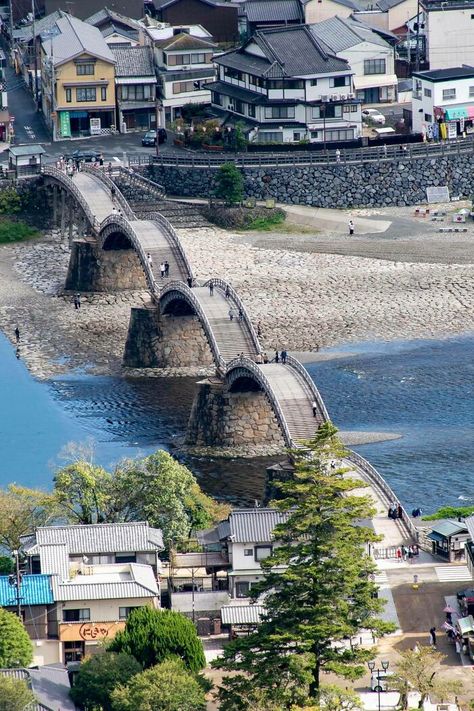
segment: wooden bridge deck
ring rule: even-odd
[[[100,223],[107,217],[114,213],[114,203],[109,189],[100,179],[89,173],[81,172],[76,172],[72,178],[76,186],[86,199],[92,212]]]

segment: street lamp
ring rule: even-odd
[[[381,695],[382,687],[380,677],[380,673],[388,671],[389,665],[389,661],[381,661],[381,668],[376,667],[376,663],[377,662],[373,661],[368,662],[368,667],[371,673],[371,688],[372,686],[372,674],[375,672],[377,675],[377,684],[375,688],[377,692],[378,698],[378,711],[381,711]]]

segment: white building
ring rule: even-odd
[[[377,0],[373,5],[372,9],[361,10],[354,13],[354,18],[383,30],[405,35],[406,33],[406,23],[417,14],[417,0]]]
[[[413,74],[412,115],[412,122],[413,132],[418,133],[424,132],[429,136],[447,138],[453,138],[464,132],[474,133],[474,67],[455,67],[455,68],[431,70]]]
[[[212,91],[212,106],[231,115],[234,122],[242,121],[246,127],[249,139],[258,142],[298,142],[305,140],[322,143],[357,139],[361,133],[361,104],[356,100],[353,84],[353,72],[348,63],[334,54],[316,38],[307,25],[258,30],[241,48],[217,56],[213,59],[218,66],[218,80],[205,86]]]
[[[422,0],[422,7],[425,13],[425,23],[427,60],[431,70],[436,69],[460,66],[464,64],[474,65],[474,2],[462,2],[458,0]]]
[[[181,116],[181,108],[186,104],[210,104],[210,93],[208,89],[204,88],[204,84],[215,76],[215,70],[212,59],[217,46],[213,41],[212,36],[200,25],[194,25],[174,27],[168,25],[163,27],[154,27],[146,28],[145,42],[153,47],[162,107],[166,124],[170,123]]]
[[[314,25],[310,26],[312,33],[321,41],[337,56],[347,61],[354,73],[353,80],[356,96],[365,104],[383,103],[397,101],[397,79],[394,66],[394,47],[382,38],[379,33],[353,20],[336,16]]]
[[[311,24],[318,23],[329,18],[337,15],[341,17],[350,17],[355,12],[361,10],[361,5],[354,0],[302,0],[304,12],[305,24]]]

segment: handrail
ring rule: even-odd
[[[257,354],[262,352],[261,346],[259,342],[258,336],[254,328],[247,311],[242,301],[233,287],[229,283],[222,279],[218,278],[211,278],[204,283],[203,287],[209,287],[211,284],[217,287],[223,291],[225,296],[228,293],[237,308],[242,312],[244,321],[248,329]]]
[[[319,408],[324,422],[330,419],[323,399],[317,387],[305,367],[295,358],[287,354],[286,359],[286,364],[290,366],[297,371],[304,381],[304,382],[309,388],[313,397]]]
[[[55,167],[50,165],[44,165],[42,168],[42,174],[54,178],[63,184],[76,199],[91,225],[96,232],[99,232],[100,228],[100,224],[98,220],[92,212],[89,205],[85,199],[81,191],[77,187],[72,179],[62,171]]]
[[[107,232],[107,228],[118,224],[129,238],[137,252],[144,270],[148,286],[154,298],[158,299],[160,291],[157,287],[153,272],[151,268],[138,236],[133,228],[133,223],[130,223],[127,219],[120,215],[113,214],[104,219],[101,225],[100,233],[103,234]]]
[[[353,450],[349,450],[346,459],[360,469],[368,478],[371,483],[379,487],[390,502],[400,501],[389,485],[374,467],[364,458]],[[413,523],[404,507],[400,504],[403,515],[399,520],[409,535],[416,541],[418,541],[418,531],[416,527]]]
[[[83,165],[81,171],[98,178],[111,192],[115,191],[115,198],[120,206],[125,216],[130,220],[135,220],[136,218],[127,201],[120,190],[110,178],[105,173],[104,169],[96,168],[87,165]]]
[[[156,223],[161,227],[171,243],[177,248],[186,268],[189,278],[194,279],[192,268],[185,251],[176,232],[169,221],[164,216],[157,212],[158,213],[152,213],[153,216],[151,221]]]
[[[226,373],[226,363],[220,352],[219,347],[210,323],[203,309],[199,300],[195,295],[190,287],[183,282],[179,281],[171,281],[164,287],[159,296],[160,303],[166,298],[167,294],[173,291],[178,291],[191,304],[201,321],[207,336],[215,361],[218,372]]]
[[[225,371],[225,376],[227,380],[231,371],[240,368],[251,371],[255,376],[259,383],[263,388],[272,405],[276,416],[280,423],[287,446],[291,448],[297,445],[292,438],[283,411],[270,383],[260,368],[249,358],[239,356],[228,362]]]
[[[157,193],[159,197],[165,197],[166,193],[165,187],[141,174],[129,169],[119,166],[118,171],[119,176],[122,176],[128,180],[134,181],[137,183],[141,183],[146,185],[149,189],[153,190]]]

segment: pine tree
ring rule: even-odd
[[[266,613],[257,630],[247,638],[238,639],[226,648],[223,658],[215,666],[235,673],[225,679],[220,694],[223,711],[237,711],[248,709],[245,699],[252,687],[262,689],[275,704],[287,709],[308,699],[318,702],[321,672],[325,670],[347,679],[359,678],[365,671],[365,662],[372,658],[374,651],[351,646],[350,640],[364,629],[371,630],[378,636],[393,630],[393,626],[377,618],[384,604],[377,598],[375,585],[371,578],[375,566],[366,551],[368,543],[379,540],[373,530],[360,522],[374,515],[371,499],[360,493],[361,481],[347,476],[348,469],[332,467],[331,463],[343,460],[345,453],[332,423],[323,423],[313,439],[304,443],[304,449],[293,451],[294,471],[291,479],[275,483],[282,497],[273,503],[275,507],[288,514],[288,519],[274,530],[275,546],[271,557],[263,561],[264,580],[251,590],[254,599],[263,594]]]
[[[243,178],[241,173],[234,163],[225,163],[220,166],[216,176],[216,184],[215,193],[216,197],[220,198],[225,200],[227,205],[234,205],[242,201],[243,197]]]

